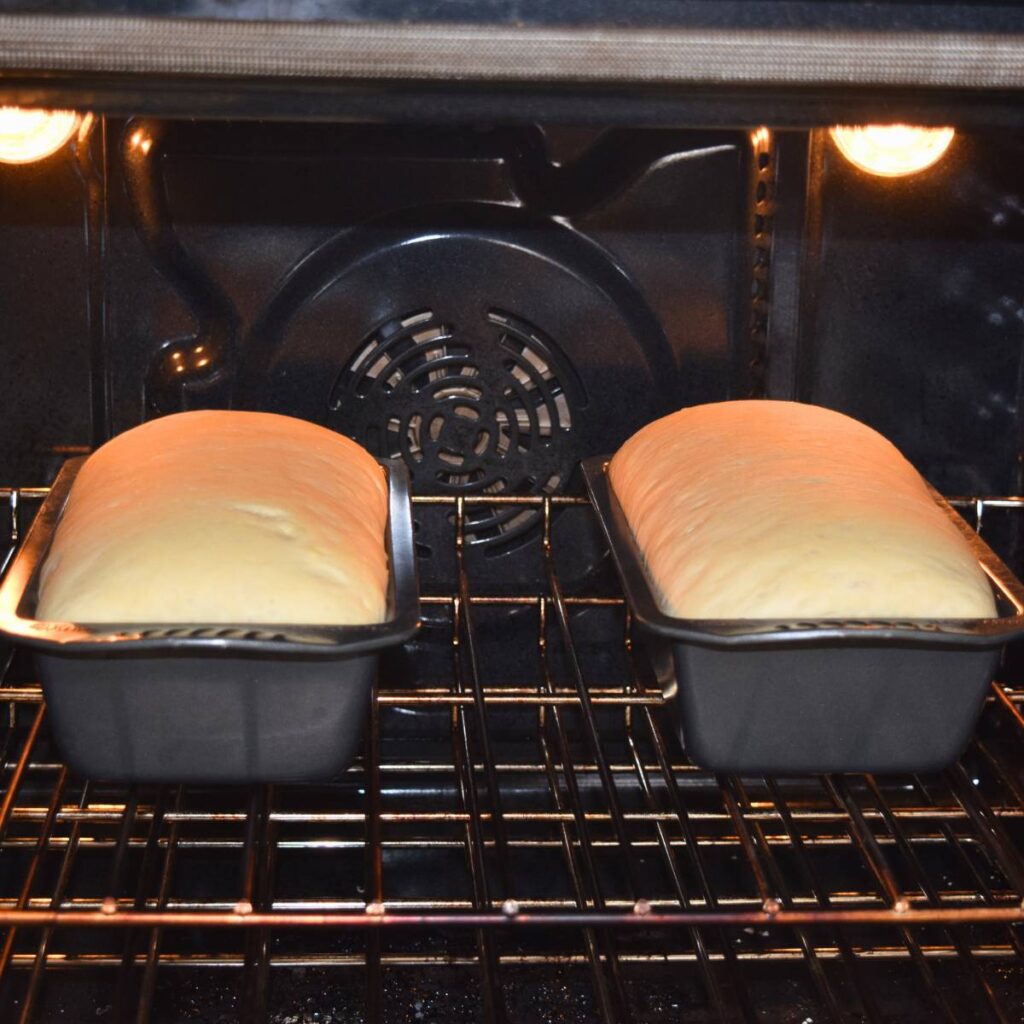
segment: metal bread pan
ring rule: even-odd
[[[71,488],[85,458],[66,461],[0,587],[0,634],[34,650],[54,734],[71,768],[86,776],[125,781],[196,782],[316,781],[336,776],[350,764],[360,743],[380,650],[404,643],[418,628],[419,604],[408,477],[403,465],[382,461],[388,478],[389,512],[385,538],[390,570],[386,621],[377,625],[86,624],[42,621],[34,618],[40,571]]]
[[[769,773],[865,771],[875,773],[939,770],[958,758],[970,736],[1006,643],[1024,634],[1024,588],[986,544],[937,493],[933,497],[960,530],[992,585],[999,617],[976,620],[688,620],[671,617],[659,607],[633,534],[606,476],[607,456],[584,461],[584,479],[619,574],[630,611],[655,664],[674,666],[674,683],[665,690],[689,758],[700,767],[727,772]]]

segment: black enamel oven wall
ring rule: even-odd
[[[4,315],[0,464],[11,483],[50,477],[57,459],[162,411],[227,403],[293,413],[328,424],[410,464],[417,492],[556,493],[572,486],[572,468],[581,456],[612,449],[638,425],[682,404],[757,393],[815,400],[855,414],[891,436],[942,490],[1000,493],[1016,490],[1024,216],[1017,188],[1022,145],[1013,135],[960,133],[945,161],[926,175],[899,181],[870,178],[846,165],[818,133],[782,134],[759,163],[747,131],[511,129],[108,121],[94,129],[89,153],[0,170],[0,285]],[[513,548],[531,529],[529,515],[475,523],[473,538],[491,556]]]

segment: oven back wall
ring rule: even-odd
[[[0,423],[0,470],[5,484],[49,481],[63,457],[86,450],[92,439],[87,230],[85,222],[86,196],[76,161],[66,152],[31,166],[0,165]]]
[[[558,427],[608,445],[615,437],[604,429],[621,412],[622,429],[684,402],[726,396],[735,355],[730,320],[742,272],[745,135],[667,132],[559,134],[534,130],[188,125],[167,126],[145,157],[130,145],[135,132],[157,133],[145,124],[127,128],[128,189],[112,187],[112,242],[109,261],[114,427],[120,430],[139,420],[141,388],[148,379],[150,408],[228,402],[292,412],[358,432],[386,431],[390,412],[424,386],[414,372],[424,361],[457,356],[459,377],[479,376],[482,408],[534,367],[550,385],[551,395],[531,394],[543,420],[557,418],[544,404],[559,402]],[[384,423],[347,409],[331,416],[362,350],[416,320],[440,328],[438,345],[424,347],[421,329],[362,368]],[[180,341],[211,342],[217,343],[216,363],[199,366],[182,344],[183,373],[156,373],[161,346]],[[506,347],[519,372],[502,382],[502,360],[488,357],[507,329],[524,336]],[[418,342],[424,358],[401,361]],[[425,395],[417,412],[433,412]],[[164,275],[146,274],[147,259]],[[352,382],[356,406],[364,389]],[[512,402],[521,422],[527,410]]]
[[[579,457],[612,448],[644,421],[684,404],[747,395],[766,379],[751,333],[752,228],[757,179],[747,132],[165,123],[137,120],[92,131],[92,169],[67,151],[32,167],[0,167],[0,293],[4,315],[0,464],[6,481],[35,484],[50,477],[63,454],[114,431],[175,408],[234,404],[293,413],[334,426],[410,463],[418,492],[554,493],[572,486],[572,469]],[[1017,489],[1023,219],[1014,177],[1021,143],[1013,137],[959,134],[944,163],[914,180],[874,181],[851,169],[816,134],[807,194],[779,179],[773,194],[805,226],[797,342],[770,333],[768,357],[796,366],[791,393],[847,411],[887,433],[943,490],[997,493]],[[88,304],[89,254],[85,212],[88,174],[98,176],[105,232],[92,252],[101,261],[103,303]],[[517,545],[536,525],[510,518],[476,524],[473,539],[494,555]]]
[[[817,254],[805,274],[804,322],[801,326],[801,398],[842,410],[869,423],[899,446],[934,485],[947,494],[1019,493],[1021,439],[1020,377],[1024,323],[1024,198],[1021,192],[1022,139],[1004,134],[958,134],[940,163],[918,175],[896,179],[870,176],[847,163],[821,132],[816,134],[811,147],[812,201],[808,221],[819,233],[807,243]]]

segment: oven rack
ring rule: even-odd
[[[61,765],[48,737],[45,707],[26,658],[6,653],[0,697],[7,707],[7,728],[0,740],[0,928],[0,1020],[56,1020],[64,986],[85,978],[118,1019],[170,1021],[183,983],[228,992],[227,1020],[296,1020],[292,979],[311,971],[352,1020],[414,1019],[415,997],[441,1020],[532,1020],[521,1002],[550,1000],[553,977],[562,987],[561,1020],[639,1021],[668,1015],[681,1020],[1020,1020],[1024,1009],[1024,692],[1008,663],[963,762],[938,777],[737,778],[703,773],[687,763],[664,716],[660,689],[631,637],[621,597],[606,585],[591,591],[561,573],[552,523],[567,506],[586,508],[586,498],[415,497],[420,514],[443,514],[451,524],[456,579],[426,595],[427,643],[449,652],[448,677],[420,678],[411,661],[385,662],[374,699],[364,758],[336,784],[316,787],[125,787],[76,779]],[[466,527],[474,505],[531,506],[540,511],[538,558],[542,583],[526,593],[493,585],[498,577],[470,580]],[[1024,497],[953,499],[981,531],[1001,517],[1018,530]],[[45,487],[0,490],[10,512],[11,552]],[[508,678],[499,653],[531,636],[536,677]],[[617,675],[588,656],[591,648],[615,647]]]

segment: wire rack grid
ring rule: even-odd
[[[1024,717],[1010,657],[960,764],[937,776],[756,778],[712,776],[687,762],[644,650],[633,640],[622,598],[606,577],[563,571],[555,522],[564,514],[588,517],[585,498],[415,498],[418,515],[441,515],[451,524],[453,577],[426,595],[424,634],[410,650],[384,662],[371,707],[364,755],[340,780],[324,786],[196,787],[120,786],[70,775],[49,739],[43,697],[24,652],[6,651],[1,698],[7,710],[0,809],[0,1019],[48,1021],[85,1004],[118,1020],[449,1020],[752,1021],[1021,1020],[1024,1013]],[[482,577],[467,557],[475,506],[538,506],[537,585],[526,590],[499,586],[500,560]],[[979,529],[1017,531],[1024,498],[967,498],[954,501]],[[11,552],[43,488],[0,491],[10,510]]]

